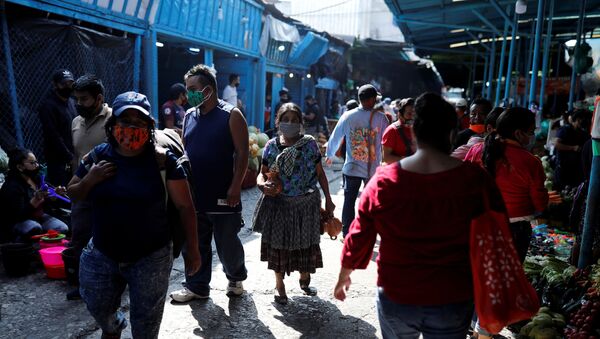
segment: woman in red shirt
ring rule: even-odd
[[[398,120],[388,126],[384,132],[382,139],[383,155],[383,162],[390,164],[413,154],[415,150],[414,138],[412,128],[414,113],[414,104],[415,102],[413,98],[405,98],[400,101],[399,105]]]
[[[390,165],[379,168],[362,193],[358,213],[345,240],[341,261],[342,267],[334,293],[337,299],[344,300],[351,282],[350,275],[353,270],[367,268],[378,234],[380,238],[379,254],[377,258],[379,291],[377,303],[379,319],[384,338],[416,338],[422,333],[424,338],[465,338],[473,315],[473,286],[470,262],[470,245],[471,221],[484,211],[486,195],[491,209],[500,212],[504,211],[502,199],[492,179],[481,167],[451,157],[452,139],[456,132],[457,120],[453,107],[437,94],[428,93],[419,97],[415,102],[416,115],[413,127],[417,145],[416,153]]]
[[[529,151],[535,143],[535,115],[526,108],[517,107],[506,110],[498,119],[496,131],[490,134],[486,139],[481,158],[484,166],[494,178],[505,202],[510,220],[510,228],[516,248],[522,263],[526,257],[531,237],[532,231],[530,222],[536,214],[541,212],[548,206],[548,194],[544,184],[546,178],[541,161]],[[479,158],[475,154],[474,159]]]

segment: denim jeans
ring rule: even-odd
[[[510,223],[509,225],[515,248],[517,252],[522,263],[523,263],[526,257],[531,240],[532,234],[532,230],[530,221],[517,221],[519,222]]]
[[[217,252],[225,273],[228,280],[233,281],[244,281],[247,277],[247,270],[245,266],[245,258],[244,249],[238,234],[242,226],[241,213],[219,214],[212,214],[198,213],[198,240],[201,257],[201,268],[197,273],[191,276],[186,276],[185,286],[191,291],[199,295],[209,295],[210,291],[210,284],[212,273],[212,248],[211,243],[214,236]]]
[[[344,183],[344,201],[342,213],[342,220],[343,228],[342,230],[344,238],[348,234],[349,228],[355,217],[355,203],[360,189],[361,183],[367,184],[368,180],[367,178],[356,177],[354,176],[343,175]]]
[[[377,302],[378,316],[383,336],[384,339],[391,338],[395,338],[418,339],[421,333],[424,339],[465,339],[473,316],[473,301],[451,304],[428,306],[411,305],[395,303],[386,297],[382,289],[380,287]]]
[[[90,312],[104,333],[111,334],[116,334],[126,327],[126,322],[123,314],[118,310],[121,303],[121,297],[126,287],[129,286],[130,311],[133,338],[157,338],[160,328],[173,260],[172,249],[170,244],[132,263],[119,263],[109,258],[95,248],[91,240],[82,253],[80,260],[80,293]]]
[[[51,230],[59,231],[57,232],[61,233],[67,233],[69,229],[67,225],[62,221],[58,219],[47,214],[44,214],[40,220],[33,220],[29,219],[18,223],[13,226],[13,231],[19,240],[23,236],[39,234]],[[25,238],[20,240],[26,240]]]

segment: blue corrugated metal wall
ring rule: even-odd
[[[254,56],[258,56],[258,42],[260,37],[261,27],[262,7],[251,0],[162,0],[155,26],[158,32],[163,34],[172,35],[194,40],[231,52]]]

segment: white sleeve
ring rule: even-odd
[[[234,90],[231,86],[227,85],[224,90],[223,93],[223,100],[224,100],[235,106],[237,106],[236,94],[235,95]]]

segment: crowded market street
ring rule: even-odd
[[[214,257],[212,289],[210,299],[178,304],[167,301],[160,333],[160,338],[343,338],[370,338],[381,337],[374,300],[375,294],[376,266],[374,262],[364,271],[358,272],[354,277],[349,299],[342,303],[334,299],[332,293],[339,270],[339,260],[342,244],[339,240],[330,240],[326,234],[320,240],[325,265],[313,276],[314,286],[319,290],[316,297],[304,296],[296,284],[297,274],[286,278],[290,285],[291,302],[285,306],[273,303],[273,279],[264,262],[259,261],[260,235],[251,231],[251,219],[260,192],[254,188],[243,191],[243,215],[247,225],[239,232],[243,242],[249,274],[244,286],[246,291],[240,298],[228,298],[225,294],[226,279],[218,262],[218,256]],[[67,301],[64,295],[72,289],[66,282],[47,279],[42,269],[38,269],[36,273],[20,279],[9,278],[0,272],[0,297],[1,303],[0,338],[100,338],[101,332],[88,313],[82,301]],[[169,292],[180,288],[183,277],[183,260],[179,258],[175,260],[170,280]],[[341,187],[341,173],[328,168],[327,173],[332,189]],[[343,191],[335,195],[336,215],[341,211]],[[124,332],[123,338],[131,338],[131,332]],[[125,298],[123,309],[128,310],[128,303]]]

